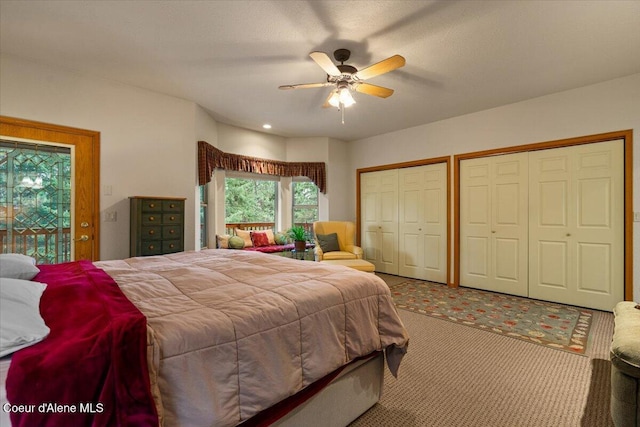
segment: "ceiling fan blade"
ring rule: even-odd
[[[390,96],[394,93],[394,90],[384,87],[374,85],[366,83],[362,83],[355,85],[355,90],[358,92],[383,98],[386,98]]]
[[[353,77],[360,80],[364,80],[389,72],[401,67],[405,65],[405,58],[399,55],[395,55],[384,60],[363,69],[355,73]]]
[[[327,82],[324,82],[320,83],[312,83],[304,84],[286,85],[282,85],[278,88],[284,90],[295,89],[317,88],[328,86],[334,84]]]
[[[326,53],[318,51],[313,51],[315,52],[311,52],[309,56],[330,76],[340,76],[341,72]]]

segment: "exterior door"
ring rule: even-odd
[[[447,282],[447,173],[446,163],[435,164],[399,169],[399,275],[443,283]]]
[[[362,173],[361,178],[361,243],[364,253],[364,259],[374,264],[376,271],[391,274],[398,274],[398,191],[398,170],[393,170]]]
[[[71,151],[72,161],[71,166],[72,170],[71,189],[72,199],[70,217],[70,247],[71,253],[68,259],[75,260],[85,259],[92,260],[99,260],[99,133],[97,132],[54,125],[0,116],[0,137],[8,141],[26,141],[46,146],[50,145],[68,147]],[[16,246],[14,241],[3,241],[1,251],[6,252],[12,252]],[[18,200],[17,205],[7,206],[4,216],[14,215],[14,206],[20,207]]]
[[[530,236],[530,297],[604,310],[611,311],[616,303],[624,299],[624,151],[623,140],[606,142],[530,152],[530,209],[531,213]]]
[[[461,162],[460,229],[460,285],[465,286],[527,297],[528,291],[528,161],[527,153],[512,154],[464,160]]]

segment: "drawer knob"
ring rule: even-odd
[[[154,203],[150,203],[149,206],[150,208],[154,208],[155,206],[155,204]]]
[[[154,245],[149,245],[148,249],[153,250],[155,248]]]
[[[175,216],[171,216],[170,219],[172,221],[176,220],[175,219]]]
[[[172,249],[176,246],[174,244],[170,244],[169,248],[170,247]]]
[[[155,221],[155,217],[154,216],[150,216],[149,219],[149,221]]]
[[[175,206],[176,205],[172,203],[168,206],[170,206],[170,208],[174,208]]]
[[[149,234],[151,235],[155,234],[155,230],[149,230]]]
[[[169,234],[174,234],[175,232],[174,228],[173,230],[172,228],[169,232]]]

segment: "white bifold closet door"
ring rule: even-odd
[[[610,311],[615,304],[624,299],[624,159],[623,140],[530,152],[530,238],[529,297]]]
[[[462,160],[460,172],[460,285],[562,303],[610,311],[616,303],[624,298],[624,143],[619,140],[489,157]]]
[[[398,275],[398,174],[396,169],[364,173],[361,176],[361,243],[364,253],[363,258],[374,264],[377,272]]]
[[[447,282],[447,170],[445,162],[435,164],[399,169],[399,266],[398,275],[403,276],[443,283]]]
[[[463,160],[461,164],[460,223],[460,285],[522,296],[527,296],[528,276],[528,191],[527,172],[528,166],[527,153],[512,154]]]

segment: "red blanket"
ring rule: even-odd
[[[134,305],[126,298],[117,285],[105,272],[87,261],[81,261],[54,265],[40,265],[40,272],[33,280],[48,284],[40,303],[42,317],[51,330],[49,336],[40,343],[16,352],[13,356],[6,383],[8,401],[14,405],[27,405],[20,411],[11,413],[12,426],[158,426],[158,419],[150,389],[146,353],[146,319]]]

